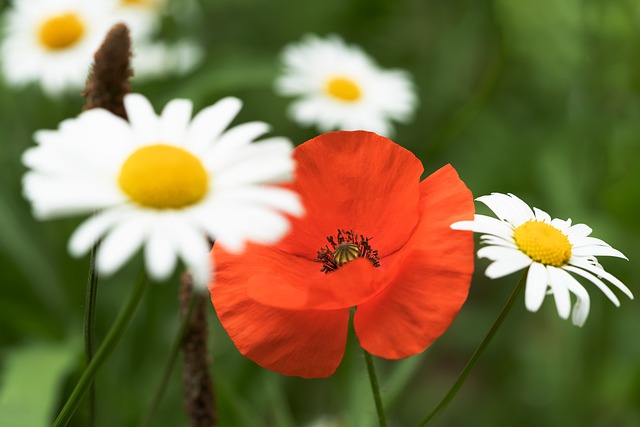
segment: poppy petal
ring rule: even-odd
[[[330,310],[354,307],[366,301],[381,290],[388,282],[367,259],[361,258],[354,260],[335,271],[328,274],[320,272],[321,264],[285,254],[279,251],[270,250],[255,250],[244,254],[246,283],[248,295],[259,303],[273,307],[297,310],[315,309]]]
[[[217,262],[216,279],[209,287],[212,301],[222,325],[236,346],[243,355],[263,367],[285,375],[293,375],[305,378],[316,378],[327,377],[334,373],[340,363],[344,353],[346,344],[349,318],[349,310],[312,310],[298,311],[284,310],[263,305],[248,297],[243,280],[236,275],[246,265],[241,257],[230,255],[218,248],[214,255]]]
[[[423,171],[422,164],[411,152],[387,139],[374,133],[362,131],[342,131],[323,134],[294,149],[293,156],[297,163],[296,180],[290,187],[301,196],[307,214],[301,218],[292,218],[292,229],[288,237],[278,245],[280,249],[294,255],[314,259],[318,250],[326,245],[325,238],[336,234],[337,229],[348,230],[372,238],[371,242],[383,257],[396,251],[407,242],[418,220],[417,206],[420,195],[419,179]]]
[[[397,269],[395,280],[382,292],[357,308],[354,319],[355,331],[363,348],[376,356],[392,359],[407,357],[421,352],[445,331],[458,313],[467,296],[474,265],[473,237],[471,232],[450,229],[452,222],[473,219],[474,207],[471,192],[459,178],[454,168],[448,164],[421,182],[420,212],[421,218],[411,239],[402,250],[407,255],[394,257]]]

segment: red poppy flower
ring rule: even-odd
[[[444,166],[420,183],[423,166],[413,154],[386,138],[365,131],[341,132],[322,134],[296,148],[297,180],[290,186],[300,194],[306,210],[304,218],[291,218],[292,228],[285,240],[273,246],[249,245],[243,254],[233,255],[214,245],[213,254],[217,265],[215,281],[210,285],[211,297],[221,323],[242,354],[265,368],[284,374],[309,378],[330,376],[335,370],[344,355],[351,307],[355,307],[354,329],[362,347],[373,355],[389,359],[404,358],[421,352],[446,330],[466,299],[473,269],[473,240],[471,232],[451,230],[452,222],[473,219],[474,207],[471,193],[450,165]]]

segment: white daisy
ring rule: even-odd
[[[172,44],[168,44],[160,42],[148,42],[134,43],[132,62],[132,66],[135,71],[134,75],[134,79],[139,80],[151,79],[164,77],[170,75],[183,75],[189,73],[201,63],[204,57],[204,52],[201,47],[194,43],[187,40],[182,40]]]
[[[290,107],[290,114],[294,120],[305,126],[316,125],[319,130],[323,132],[334,130],[367,130],[388,136],[394,131],[390,121],[404,122],[410,119],[417,104],[417,100],[410,77],[406,72],[399,70],[382,70],[357,46],[345,44],[343,40],[335,35],[322,39],[313,35],[307,35],[301,42],[288,45],[283,52],[284,73],[276,82],[276,91],[281,95],[299,97]]]
[[[13,8],[8,10],[4,41],[1,47],[2,67],[6,79],[9,83],[18,85],[39,81],[44,91],[50,95],[56,95],[68,90],[80,90],[84,85],[94,52],[100,45],[110,26],[113,22],[110,18],[111,9],[108,2],[102,1],[72,0],[18,0],[13,3]]]
[[[103,109],[94,109],[61,123],[58,130],[36,132],[35,139],[39,145],[27,150],[23,157],[24,164],[32,170],[24,176],[24,195],[31,201],[35,217],[44,218],[99,211],[75,231],[69,242],[69,252],[76,257],[85,254],[98,240],[103,239],[95,260],[98,271],[105,275],[113,273],[143,245],[146,268],[154,279],[165,279],[174,269],[178,257],[190,268],[197,284],[203,287],[211,275],[208,236],[231,252],[241,251],[246,241],[274,244],[288,231],[289,223],[284,214],[300,215],[302,207],[296,194],[283,188],[264,184],[288,182],[292,177],[294,164],[290,151],[293,145],[286,138],[274,137],[250,144],[269,129],[264,122],[250,122],[225,130],[241,108],[241,102],[235,98],[226,98],[203,110],[191,120],[192,102],[185,100],[174,100],[168,103],[160,116],[156,115],[149,101],[141,95],[129,94],[124,101],[129,123]]]
[[[476,199],[489,207],[500,219],[476,214],[473,221],[463,221],[452,224],[451,228],[482,233],[481,240],[486,246],[477,251],[478,257],[493,260],[484,273],[491,278],[499,278],[525,268],[529,268],[526,281],[525,304],[529,311],[536,312],[541,306],[546,294],[553,294],[558,313],[563,319],[567,319],[571,311],[570,292],[576,296],[572,317],[572,323],[581,327],[587,319],[590,306],[589,295],[585,289],[570,273],[577,275],[591,282],[603,292],[616,306],[620,305],[618,298],[601,279],[608,281],[633,300],[633,294],[622,282],[608,272],[598,263],[596,256],[612,256],[627,259],[623,254],[600,239],[589,237],[593,229],[584,224],[571,225],[571,220],[552,219],[546,212],[536,208],[531,209],[527,204],[512,194],[493,193]]]

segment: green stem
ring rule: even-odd
[[[183,339],[187,329],[198,298],[198,293],[194,292],[191,298],[186,316],[183,318],[177,334],[171,348],[169,356],[163,370],[162,376],[143,422],[142,425],[146,427],[152,425],[152,421],[155,415],[165,391],[180,350]]]
[[[501,326],[521,290],[525,286],[527,273],[525,272],[516,286],[508,300],[494,323],[482,342],[473,354],[465,367],[454,384],[449,391],[436,407],[418,424],[418,427],[423,427],[429,424],[439,413],[443,411],[450,402],[455,396],[473,369],[479,358],[491,341]]]
[[[363,351],[367,367],[367,369],[374,399],[379,422],[380,427],[386,427],[388,426],[385,415],[381,397],[380,389],[376,373],[373,359],[370,353],[368,353],[363,347]]]
[[[84,340],[86,365],[85,368],[87,368],[93,358],[94,352],[95,311],[97,298],[97,293],[98,275],[95,266],[95,256],[97,249],[98,243],[91,248],[89,266],[89,274],[87,282],[84,321]],[[92,427],[95,423],[95,384],[92,383],[89,390],[88,401],[88,406],[86,423],[87,427]]]
[[[58,416],[54,422],[52,427],[62,427],[67,425],[80,403],[83,397],[93,382],[96,374],[101,366],[108,358],[118,343],[135,312],[135,311],[141,300],[148,283],[148,279],[144,271],[139,276],[136,284],[126,304],[122,309],[98,350],[85,370]]]

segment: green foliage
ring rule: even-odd
[[[359,44],[384,67],[406,69],[413,75],[421,102],[413,122],[399,126],[395,141],[417,153],[428,173],[451,162],[477,197],[494,191],[511,192],[555,216],[589,224],[594,233],[625,253],[632,262],[603,258],[603,265],[637,293],[640,192],[640,4],[632,0],[449,0],[365,0],[312,2],[251,0],[233,1],[175,1],[170,6],[181,18],[166,17],[161,36],[172,41],[186,36],[203,45],[207,55],[201,67],[184,76],[149,82],[133,81],[134,90],[146,94],[158,108],[174,97],[192,98],[198,110],[229,94],[245,101],[238,121],[263,120],[273,125],[273,134],[289,136],[297,145],[316,135],[315,130],[301,128],[286,118],[287,102],[273,93],[273,81],[279,70],[277,56],[283,45],[308,32],[341,34],[347,41]],[[83,100],[77,95],[48,100],[37,87],[14,88],[0,82],[0,323],[1,366],[0,387],[0,426],[39,426],[49,424],[68,395],[82,363],[79,344],[88,260],[70,260],[65,245],[79,219],[36,222],[21,195],[21,152],[33,144],[31,134],[38,129],[50,129],[81,111]],[[518,303],[456,399],[433,426],[640,426],[640,342],[635,338],[640,320],[636,303],[622,298],[622,306],[616,309],[602,294],[585,283],[592,297],[590,318],[581,330],[558,318],[552,301],[546,301],[539,313],[530,314]],[[300,426],[324,418],[359,427],[375,425],[375,413],[362,356],[352,338],[340,370],[329,379],[309,380],[285,377],[262,369],[240,356],[211,311],[212,366],[221,426]],[[391,425],[414,425],[441,399],[494,320],[518,278],[490,281],[481,274],[487,264],[479,260],[469,299],[449,331],[422,355],[401,362],[376,360]],[[148,408],[178,326],[176,277],[149,290],[129,330],[97,378],[97,426],[137,426]],[[113,278],[99,282],[97,336],[100,342],[129,293],[141,260],[138,256]],[[155,419],[158,426],[184,425],[179,364]],[[84,426],[82,409],[71,423]]]

